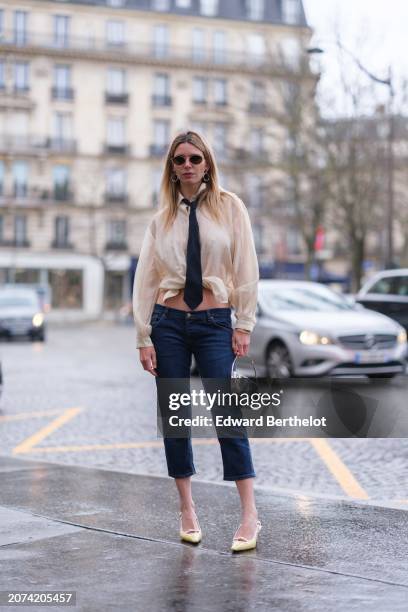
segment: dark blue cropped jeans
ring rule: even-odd
[[[230,378],[232,365],[235,357],[232,347],[231,308],[216,308],[192,312],[188,312],[155,304],[151,319],[152,330],[151,337],[156,352],[158,377],[171,378],[189,379],[192,355],[194,355],[201,378]],[[223,462],[224,480],[232,481],[255,477],[248,438],[246,435],[242,437],[218,437]],[[187,477],[196,473],[194,465],[191,438],[175,438],[163,437],[169,477],[177,478]],[[160,384],[157,377],[156,385]]]

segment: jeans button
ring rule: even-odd
[[[187,318],[190,318],[191,317],[191,313],[187,313]]]

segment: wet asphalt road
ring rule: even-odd
[[[1,454],[29,459],[76,465],[101,467],[125,472],[163,476],[167,474],[161,440],[157,440],[155,386],[154,378],[142,370],[134,343],[134,327],[107,323],[97,323],[65,328],[50,328],[46,344],[22,340],[11,343],[0,342],[0,353],[4,374],[4,388],[0,403]],[[408,439],[392,439],[268,440],[252,440],[253,459],[257,473],[256,486],[282,491],[348,498],[408,509]],[[222,465],[217,440],[195,440],[194,455],[197,472],[195,479],[217,482],[222,481]],[[408,386],[406,377],[399,377],[391,383],[391,388],[403,390]]]

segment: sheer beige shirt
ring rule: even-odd
[[[222,204],[226,209],[222,225],[212,219],[204,207],[199,202],[196,212],[200,235],[202,272],[203,287],[211,290],[219,303],[231,304],[235,311],[236,319],[235,327],[251,332],[256,322],[256,312],[259,271],[257,258],[249,215],[244,203],[233,193],[222,190]],[[164,300],[176,295],[185,287],[186,277],[186,256],[190,208],[182,202],[183,196],[179,194],[177,217],[170,229],[164,229],[164,209],[160,209],[152,218],[145,233],[134,279],[133,290],[133,313],[137,335],[137,347],[152,347],[150,318],[160,289],[165,289]],[[204,183],[199,190],[205,189]]]

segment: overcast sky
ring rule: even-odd
[[[323,74],[320,88],[333,91],[338,83],[337,60],[337,49],[327,41],[335,39],[336,23],[340,33],[342,44],[355,54],[362,63],[372,72],[381,78],[385,78],[390,64],[394,73],[396,86],[403,77],[408,78],[408,45],[407,41],[408,13],[408,0],[303,0],[309,25],[316,31],[312,43],[325,49],[324,55],[315,56],[314,62],[319,61]],[[387,98],[387,88],[378,84],[378,95]],[[361,74],[362,79],[367,78]]]

